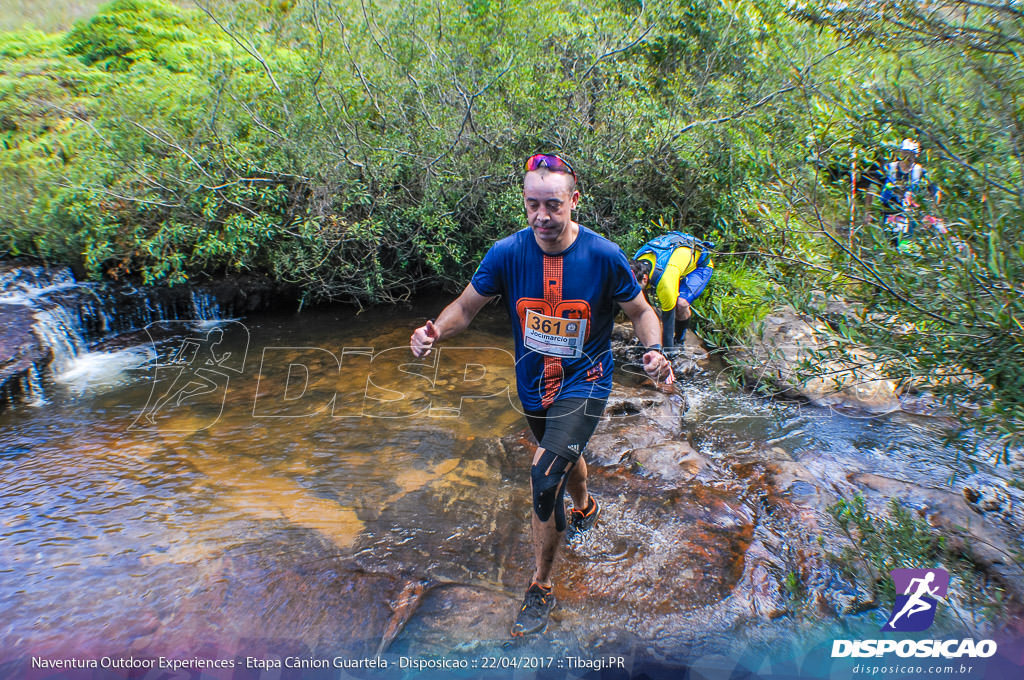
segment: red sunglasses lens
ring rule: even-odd
[[[526,163],[526,172],[534,171],[541,167],[545,167],[552,171],[566,172],[570,174],[575,178],[575,172],[569,164],[558,156],[545,154],[536,154],[528,159]]]

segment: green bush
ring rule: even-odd
[[[889,501],[889,517],[876,517],[869,512],[864,496],[857,494],[851,499],[841,499],[827,508],[829,513],[852,544],[837,559],[851,577],[867,579],[867,585],[882,604],[891,604],[896,594],[890,576],[892,570],[898,568],[929,568],[937,566],[945,548],[945,539],[937,535],[926,521],[916,518],[895,498]]]
[[[738,48],[720,70],[704,73],[698,93],[687,74],[698,67],[685,43],[702,30],[708,43],[747,36],[732,29],[737,11],[708,3],[693,20],[683,17],[650,27],[640,8],[613,4],[578,7],[555,3],[437,3],[368,7],[374,29],[353,33],[344,26],[366,22],[362,7],[308,3],[213,3],[210,16],[153,0],[116,0],[59,38],[25,34],[6,43],[8,69],[39,71],[39,82],[4,81],[12,171],[0,181],[23,208],[7,215],[10,251],[79,263],[94,276],[132,276],[151,283],[244,269],[275,274],[304,286],[310,299],[389,300],[429,285],[462,286],[490,242],[521,227],[520,163],[536,150],[563,151],[580,170],[583,199],[578,219],[608,236],[621,240],[655,219],[683,222],[705,232],[728,222],[738,207],[729,188],[743,179],[732,160],[733,139],[705,129],[681,138],[675,131],[699,101],[709,114],[741,97],[736,84],[756,80]],[[47,113],[39,120],[18,108],[28,86]],[[523,49],[524,33],[544,49]],[[665,39],[657,45],[646,38],[653,31]]]
[[[774,286],[764,271],[740,259],[733,260],[723,256],[718,258],[708,290],[698,300],[694,307],[697,313],[705,319],[700,322],[700,333],[709,343],[722,347],[736,344],[743,345],[749,342],[751,327],[766,316],[771,310],[771,292]]]
[[[110,71],[126,71],[139,61],[151,61],[173,72],[187,72],[201,65],[212,41],[212,32],[199,12],[185,11],[159,0],[115,0],[99,7],[96,15],[89,19],[77,22],[62,41],[68,53],[77,56],[84,64]]]

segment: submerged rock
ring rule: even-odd
[[[451,652],[471,654],[485,648],[497,646],[508,639],[511,623],[522,594],[471,585],[447,584],[438,586],[429,591],[403,635],[394,644],[394,650],[415,654],[444,653]],[[461,641],[452,650],[452,640]]]
[[[624,387],[616,385],[609,399],[601,421],[587,446],[588,460],[601,465],[617,465],[627,462],[634,451],[643,451],[662,443],[676,441],[682,432],[683,399],[677,395],[669,395],[647,388]]]
[[[980,514],[992,514],[1012,526],[1019,527],[1024,521],[1024,491],[1010,486],[1006,481],[995,476],[982,473],[976,473],[963,480],[962,494],[967,503]]]
[[[710,471],[711,465],[707,458],[698,453],[687,441],[667,441],[650,446],[634,449],[628,452],[622,462],[632,465],[638,474],[655,476],[669,481],[684,482],[693,479],[702,473]]]

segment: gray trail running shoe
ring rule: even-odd
[[[577,535],[586,532],[596,525],[601,511],[600,506],[596,498],[590,495],[588,507],[586,511],[576,508],[570,509],[569,526],[573,535]]]
[[[546,628],[549,615],[557,602],[551,588],[545,588],[536,583],[532,583],[526,592],[522,606],[512,627],[510,634],[514,637],[543,632]]]

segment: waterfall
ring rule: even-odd
[[[30,305],[36,299],[45,295],[71,289],[78,285],[70,269],[64,268],[55,270],[37,266],[35,267],[23,267],[0,270],[0,304],[15,304]]]
[[[220,307],[215,296],[209,293],[198,291],[193,289],[191,292],[191,300],[193,313],[193,317],[198,320],[207,321],[221,320],[222,318]]]
[[[0,310],[7,319],[15,319],[19,328],[9,331],[6,340],[0,330],[0,405],[9,406],[16,402],[36,404],[46,403],[46,383],[52,380],[68,385],[80,392],[89,387],[117,384],[125,371],[140,366],[153,357],[148,348],[105,350],[102,343],[120,334],[141,329],[154,322],[168,320],[193,320],[210,323],[223,319],[222,307],[214,293],[194,288],[136,288],[126,284],[114,285],[77,282],[70,269],[35,266],[5,268],[0,264]],[[35,342],[27,331],[30,323]]]
[[[46,403],[39,368],[32,362],[23,374],[17,375],[0,385],[0,407],[12,407],[19,403],[26,403],[33,406],[39,406]]]
[[[50,367],[53,372],[60,372],[67,369],[73,360],[86,351],[86,340],[79,319],[68,309],[58,305],[34,312],[35,319],[34,330],[41,343],[52,351],[53,358]]]

